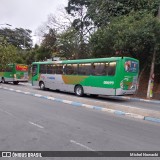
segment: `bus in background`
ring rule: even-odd
[[[33,62],[32,65],[32,86],[38,86],[42,89],[49,88],[47,89],[57,90],[75,93],[78,96],[83,96],[84,94],[99,95],[113,95],[115,96],[120,95],[135,94],[138,85],[139,61],[136,59],[128,57],[112,57],[108,58],[99,58],[89,59],[69,60],[55,61]]]
[[[20,82],[28,82],[28,66],[24,64],[9,64],[5,66],[7,67],[3,68],[1,65],[0,68],[0,80],[2,83],[13,82],[14,84],[18,84]]]

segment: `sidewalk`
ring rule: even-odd
[[[137,98],[126,96],[108,96],[116,99],[125,100],[130,100],[135,101],[144,102],[151,103],[160,104],[160,100],[150,99],[151,100],[147,99]]]

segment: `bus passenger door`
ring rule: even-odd
[[[32,84],[33,86],[38,85],[38,65],[37,64],[33,64],[31,68],[31,72],[32,78],[31,77]]]

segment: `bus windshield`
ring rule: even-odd
[[[128,72],[134,72],[134,73],[138,72],[138,62],[129,60],[128,59],[125,63],[125,64],[124,68],[125,66],[125,71]]]

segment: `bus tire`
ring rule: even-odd
[[[41,90],[45,90],[45,86],[44,82],[41,81],[39,84],[39,86]]]
[[[75,88],[75,92],[76,96],[82,97],[84,95],[84,91],[82,86],[81,85],[77,85]]]
[[[4,77],[2,77],[2,80],[1,80],[4,85],[6,83]]]

